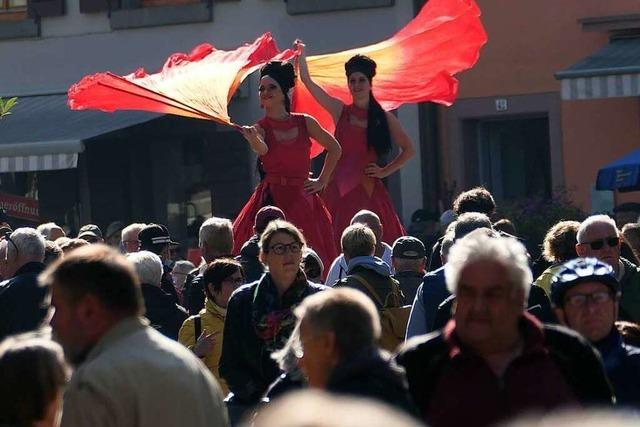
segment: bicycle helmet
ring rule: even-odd
[[[595,258],[576,258],[560,265],[551,281],[551,301],[554,306],[562,307],[564,301],[564,297],[567,291],[578,284],[588,282],[599,282],[609,287],[614,294],[620,293],[620,286],[618,281],[615,276],[613,269],[610,265]]]

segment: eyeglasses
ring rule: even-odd
[[[606,238],[597,240],[589,242],[580,243],[580,245],[589,245],[592,250],[599,250],[603,248],[605,244],[609,247],[617,247],[620,243],[620,237],[608,237]]]
[[[12,233],[6,233],[3,238],[8,242],[12,244],[16,252],[16,259],[19,255],[19,251],[18,247],[15,242],[11,239],[10,234]],[[8,261],[8,244],[7,247],[5,251],[5,262]]]
[[[278,255],[284,255],[288,251],[293,254],[297,254],[301,252],[302,246],[299,242],[294,242],[289,244],[276,244],[270,247],[268,251],[272,251]]]
[[[244,278],[241,277],[237,278],[229,277],[221,281],[224,283],[232,284],[234,288],[236,288],[243,285],[244,283]]]
[[[613,298],[613,293],[606,291],[599,291],[588,294],[576,294],[566,298],[565,300],[565,304],[573,307],[578,308],[586,306],[588,302],[590,302],[596,305],[599,305],[612,300]]]

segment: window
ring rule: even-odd
[[[286,0],[287,4],[287,11],[290,15],[310,13],[316,13],[333,11],[346,10],[381,7],[390,7],[395,4],[395,0]]]
[[[21,11],[25,11],[27,7],[27,0],[0,0],[0,13],[15,12]]]

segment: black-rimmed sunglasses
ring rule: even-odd
[[[618,237],[610,237],[602,239],[601,239],[589,242],[581,243],[581,244],[585,245],[589,245],[592,250],[599,250],[603,248],[605,244],[605,243],[610,247],[615,247],[619,245],[620,243],[620,238]]]

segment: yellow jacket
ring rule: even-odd
[[[205,364],[218,381],[225,395],[228,394],[229,390],[226,383],[219,373],[219,366],[222,350],[224,323],[226,315],[226,309],[217,305],[212,301],[206,298],[205,306],[199,313],[201,320],[201,328],[205,335],[216,333],[215,345],[212,352],[202,359]],[[192,315],[183,324],[179,332],[178,341],[192,351],[196,341],[194,318]]]

